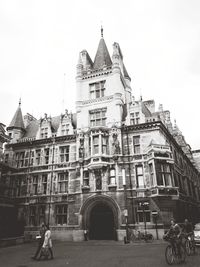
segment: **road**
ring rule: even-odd
[[[53,266],[60,267],[133,267],[163,267],[168,266],[165,261],[164,253],[166,245],[166,243],[160,242],[156,242],[149,244],[142,243],[138,244],[124,244],[120,242],[110,241],[88,241],[86,242],[54,242],[54,255],[56,257],[52,260],[35,261],[30,258],[34,253],[36,249],[36,243],[30,243],[4,248],[0,248],[0,266],[3,267],[49,267]],[[186,262],[180,266],[195,267],[200,266],[200,248],[196,253],[198,255],[187,257]]]

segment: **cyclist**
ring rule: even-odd
[[[185,219],[184,222],[182,229],[182,232],[185,234],[186,238],[189,237],[191,238],[191,242],[194,243],[194,233],[193,228],[191,223],[189,223],[188,219]]]
[[[194,235],[193,228],[191,223],[189,223],[188,219],[185,219],[184,222],[182,230],[183,234],[184,232],[187,236],[191,236],[191,239]]]
[[[181,257],[181,232],[182,232],[180,227],[177,223],[176,224],[174,219],[171,220],[171,225],[169,230],[166,234],[165,236],[166,236],[170,238],[170,242],[175,252],[177,252],[180,257]]]

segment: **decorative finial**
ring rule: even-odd
[[[103,39],[103,28],[101,24],[101,36]]]
[[[20,96],[19,103],[19,108],[21,105],[21,98]]]

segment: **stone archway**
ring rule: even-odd
[[[114,217],[113,212],[109,206],[103,203],[98,203],[97,205],[93,207],[90,213],[89,220],[89,238],[95,240],[111,240],[115,239],[115,234]]]
[[[88,231],[89,238],[95,240],[116,240],[116,229],[118,229],[118,219],[119,209],[117,203],[111,198],[107,196],[95,196],[88,198],[84,203],[80,212],[82,215],[82,219],[83,219],[82,223],[83,229],[87,229]]]

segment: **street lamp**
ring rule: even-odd
[[[155,210],[151,212],[153,217],[155,221],[156,237],[158,241],[158,232],[157,221],[158,215],[158,211]]]
[[[147,202],[140,202],[139,204],[142,208],[143,216],[144,226],[145,232],[145,236],[147,234],[146,227],[146,221],[145,210],[145,206],[148,206],[150,204]]]

